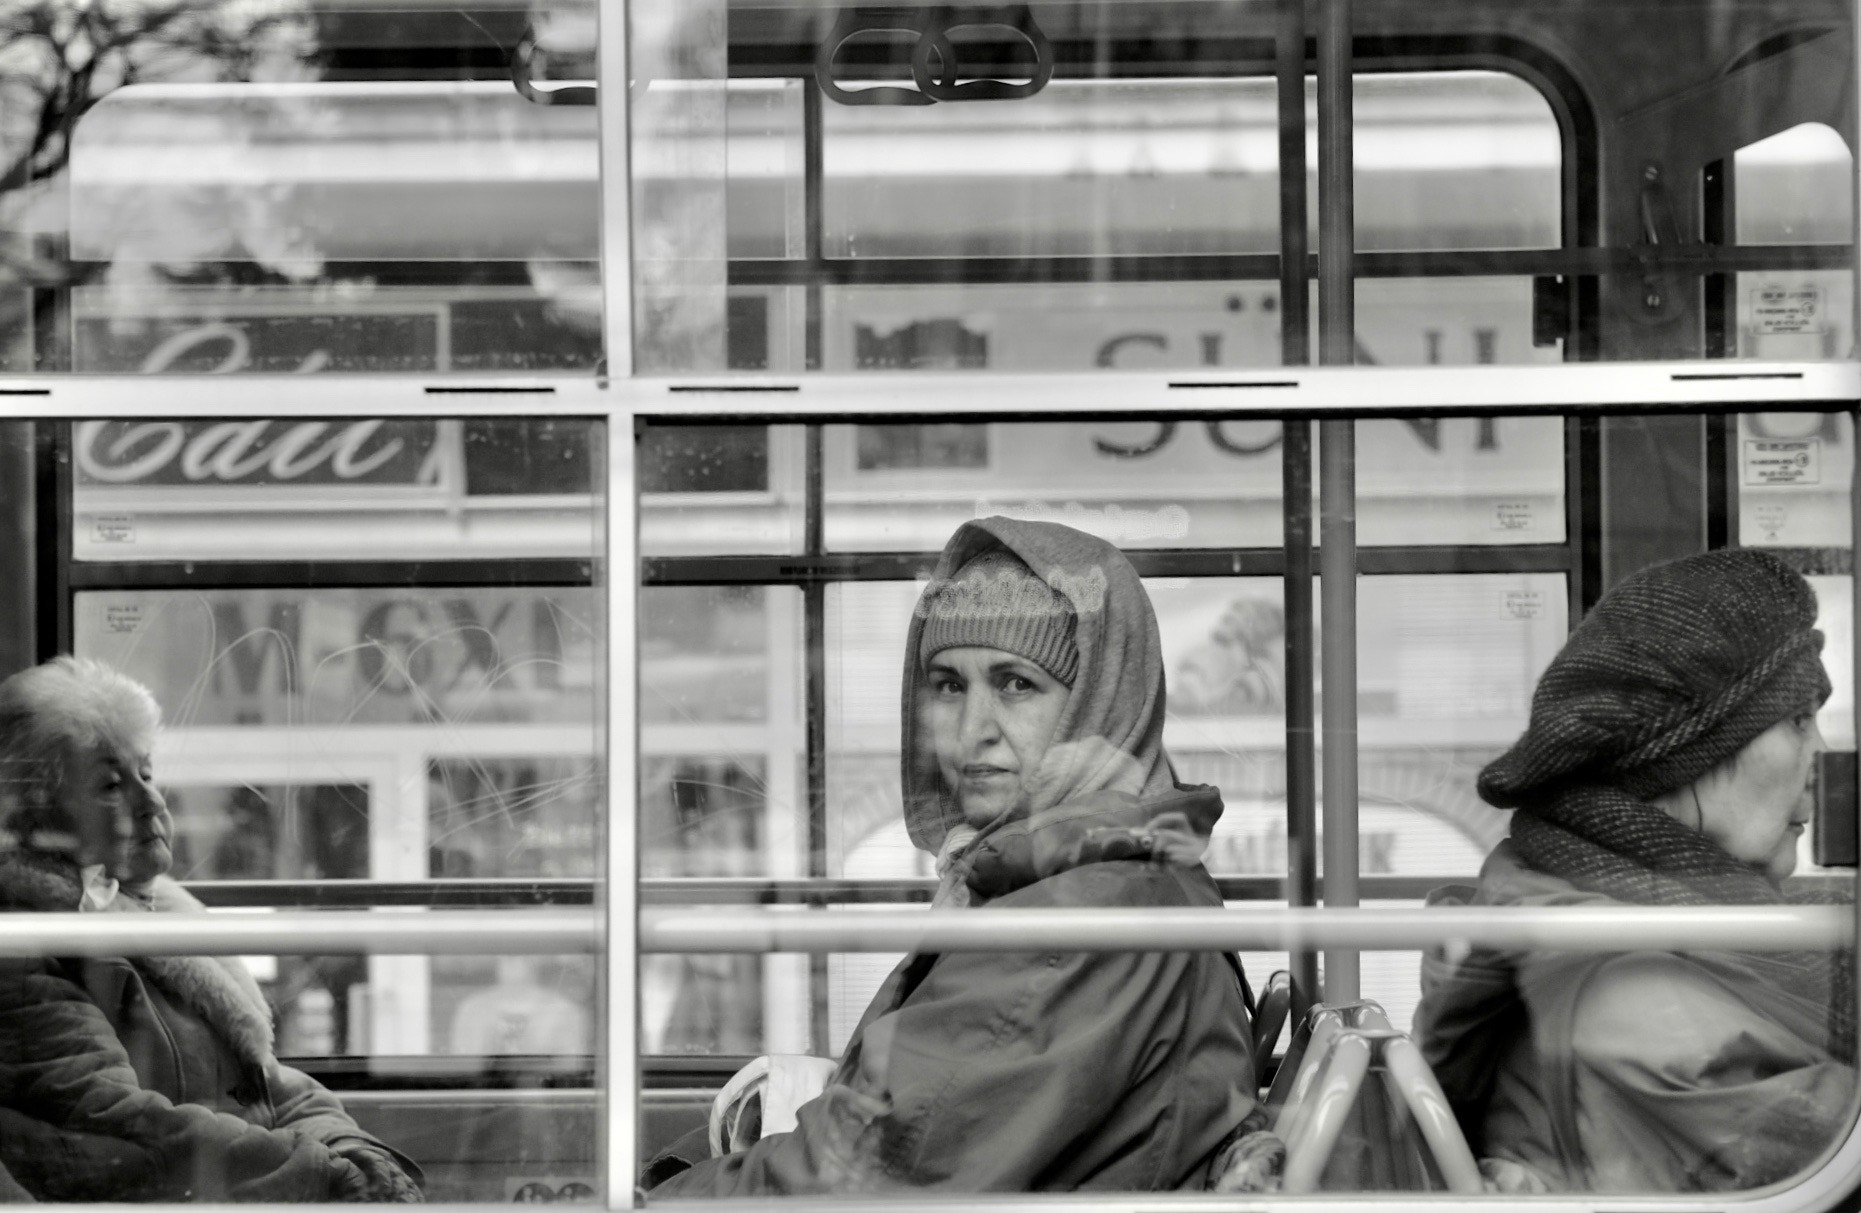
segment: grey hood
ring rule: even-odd
[[[906,823],[915,846],[939,854],[952,828],[964,823],[958,804],[943,783],[928,737],[916,726],[922,699],[929,691],[917,657],[928,603],[948,580],[975,555],[998,546],[1013,553],[1050,587],[1068,597],[1075,611],[1079,670],[1050,748],[1030,780],[1030,795],[1016,815],[1032,816],[1081,797],[1110,792],[1150,801],[1174,794],[1177,781],[1162,744],[1165,703],[1164,665],[1155,613],[1136,571],[1121,551],[1105,541],[1059,524],[992,517],[963,524],[948,541],[908,627],[902,697],[901,775]]]

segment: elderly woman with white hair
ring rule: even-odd
[[[325,1087],[275,1059],[270,1008],[249,972],[233,957],[142,956],[0,960],[0,1166],[38,1201],[421,1201],[417,1166],[357,1126]],[[200,910],[201,904],[170,878],[172,820],[153,778],[150,753],[161,713],[148,689],[101,663],[62,656],[0,682],[0,910],[139,913]]]

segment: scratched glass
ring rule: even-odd
[[[828,551],[935,551],[960,521],[992,514],[1056,521],[1092,532],[1126,549],[1247,547],[1278,550],[1282,544],[1282,424],[1276,420],[1201,419],[1013,424],[977,422],[828,426],[823,431],[824,537]],[[1514,545],[1559,543],[1565,538],[1563,422],[1550,416],[1357,421],[1356,499],[1359,543],[1366,546],[1419,544]]]
[[[345,588],[329,584],[272,589],[84,590],[72,596],[74,650],[146,685],[163,710],[150,761],[173,818],[171,875],[209,907],[363,910],[404,916],[443,906],[512,914],[532,905],[589,905],[600,877],[603,740],[599,725],[605,650],[598,595],[591,585]],[[277,1054],[331,1088],[358,1125],[420,1164],[428,1200],[573,1199],[598,1193],[597,956],[514,947],[482,953],[259,955],[241,959],[276,1012]],[[469,1074],[471,1098],[411,1102],[397,1088],[453,1084]],[[373,526],[416,528],[412,512],[374,516]],[[224,1177],[206,1169],[189,1190],[213,1192]],[[342,490],[324,484],[325,509],[342,507]],[[268,1177],[252,1193],[280,1191]],[[547,1100],[521,1088],[549,1086]]]
[[[640,596],[640,777],[638,822],[643,902],[660,904],[710,900],[727,886],[799,879],[809,874],[806,722],[794,709],[801,683],[802,594],[794,586],[645,586]],[[808,959],[797,955],[660,955],[642,956],[640,973],[641,1049],[650,1054],[745,1054],[806,1051],[805,1017],[795,1033],[792,1011],[806,1002]]]
[[[466,14],[366,0],[332,11],[298,0],[225,0],[157,5],[54,0],[22,6],[0,39],[0,302],[0,370],[15,372],[153,373],[340,372],[383,374],[589,372],[600,362],[598,181],[595,129],[593,0],[546,0]]]
[[[73,554],[80,561],[397,559],[548,557],[576,561],[580,577],[587,578],[595,546],[595,429],[582,419],[490,418],[432,419],[80,421],[63,431],[73,483]]]

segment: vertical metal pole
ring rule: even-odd
[[[603,745],[608,768],[605,790],[606,880],[597,885],[604,915],[605,997],[597,1002],[605,1029],[604,1051],[596,1060],[596,1082],[605,1093],[605,1200],[608,1208],[634,1208],[639,1202],[635,1185],[640,1169],[640,1078],[638,1052],[638,855],[637,851],[638,741],[637,615],[639,594],[635,429],[630,411],[614,410],[605,424],[604,490],[597,495],[605,503],[604,558],[597,572],[605,600],[606,679]]]
[[[1358,905],[1358,803],[1356,609],[1356,547],[1354,501],[1354,433],[1353,422],[1321,422],[1321,532],[1320,549],[1323,637],[1322,667],[1323,763],[1323,864],[1324,898],[1326,907],[1350,907]],[[1359,956],[1355,950],[1328,949],[1324,957],[1325,1000],[1334,1003],[1352,1002],[1359,997]]]
[[[75,652],[69,569],[74,552],[74,485],[71,469],[71,421],[43,420],[34,423],[33,484],[37,496],[34,514],[34,565],[33,580],[36,661],[43,661],[60,654]]]
[[[1315,802],[1314,671],[1311,422],[1289,419],[1283,423],[1282,464],[1285,571],[1283,590],[1285,637],[1287,900],[1292,907],[1316,905],[1317,826]],[[1294,996],[1289,1021],[1297,1026],[1318,996],[1317,955],[1309,949],[1289,954]]]
[[[1355,361],[1354,306],[1353,90],[1351,34],[1351,0],[1318,0],[1320,17],[1317,39],[1320,362],[1324,365],[1350,365]]]
[[[1851,626],[1861,615],[1855,608],[1861,601],[1861,559],[1855,558],[1861,551],[1861,458],[1856,458],[1861,439],[1861,411],[1850,410],[1849,415],[1851,425],[1850,554],[1854,575],[1849,578],[1851,598],[1850,611]],[[1848,1023],[1861,1022],[1861,982],[1850,981],[1848,993],[1851,1001]],[[1861,688],[1861,644],[1851,639],[1851,686]],[[1831,1046],[1841,1060],[1854,1064],[1855,1041],[1837,1041],[1831,1031]],[[1861,740],[1861,696],[1856,696],[1851,707],[1851,735]],[[1856,917],[1856,939],[1861,941],[1861,898],[1853,898],[1854,885],[1851,881],[1848,889]],[[1842,983],[1834,982],[1831,993],[1839,994]],[[1836,1020],[1836,1008],[1832,1008],[1830,1019]],[[1857,17],[1861,17],[1861,4],[1857,4]],[[1861,795],[1861,790],[1851,790],[1851,795]]]
[[[807,816],[808,851],[807,870],[810,877],[826,878],[827,839],[826,754],[825,584],[814,579],[803,586],[805,673]],[[804,553],[809,556],[820,556],[824,547],[824,484],[822,462],[822,426],[814,424],[805,426],[804,493]],[[810,956],[810,1038],[815,1056],[830,1056],[828,956],[816,952]]]
[[[1735,357],[1737,352],[1737,273],[1706,274],[1704,281],[1703,325],[1706,357],[1711,360]],[[1734,160],[1727,158],[1706,164],[1702,174],[1703,193],[1702,240],[1708,244],[1731,245],[1736,243]]]
[[[597,46],[600,209],[600,249],[602,280],[604,360],[609,379],[624,380],[632,375],[634,365],[631,207],[628,0],[621,0],[598,7]]]
[[[604,1031],[596,1064],[596,1087],[603,1092],[605,1203],[609,1209],[632,1208],[641,1203],[635,1187],[640,1170],[640,1078],[638,1052],[638,805],[637,614],[639,591],[635,435],[631,409],[612,409],[604,426],[605,452],[595,498],[603,508],[597,577],[603,596],[607,654],[602,739],[608,772],[604,791],[605,879],[597,887],[603,922],[601,979],[596,1004]],[[615,0],[598,8],[597,37],[600,211],[604,360],[609,381],[627,382],[634,370],[631,226],[629,0]]]
[[[1320,556],[1322,601],[1323,829],[1323,874],[1326,907],[1358,904],[1356,561],[1353,421],[1325,421],[1320,424]],[[1324,365],[1348,365],[1355,361],[1351,0],[1321,0],[1317,45],[1320,242],[1320,355]],[[1360,996],[1359,959],[1355,951],[1329,948],[1325,954],[1325,999],[1331,1003],[1348,1002]]]
[[[823,369],[822,288],[824,220],[824,167],[822,94],[818,83],[811,75],[803,79],[803,205],[804,211],[803,254],[808,267],[807,281],[804,290],[804,369],[812,371]]]
[[[1283,365],[1307,365],[1310,360],[1309,330],[1310,326],[1306,188],[1307,178],[1305,96],[1306,55],[1305,0],[1278,0],[1278,23],[1276,29],[1276,73],[1279,140],[1280,238],[1280,309]],[[1309,498],[1299,501],[1300,508],[1309,507]],[[1309,545],[1309,519],[1305,534]],[[1309,465],[1309,431],[1306,440]],[[1289,508],[1294,499],[1287,495]]]

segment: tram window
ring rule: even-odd
[[[591,4],[569,0],[470,14],[365,3],[338,7],[212,0],[118,14],[82,5],[46,4],[44,22],[19,22],[4,35],[5,162],[22,166],[0,193],[26,257],[7,258],[4,370],[16,372],[590,372],[600,361],[597,158],[593,104],[549,104],[565,72],[593,72]],[[27,288],[56,293],[60,307],[33,304]]]
[[[663,553],[649,568],[644,598],[721,668],[730,646],[704,640],[703,601],[756,603],[739,585],[790,596],[800,613],[773,629],[740,607],[763,668],[791,680],[791,769],[805,785],[789,835],[809,876],[799,896],[766,877],[753,895],[777,902],[817,899],[848,920],[887,904],[918,904],[939,879],[937,861],[908,838],[899,783],[900,661],[930,555],[949,531],[982,514],[1021,515],[1101,532],[1134,554],[1158,619],[1170,702],[1162,733],[1178,779],[1220,786],[1227,806],[1202,855],[1229,906],[1245,911],[1288,900],[1284,583],[1277,577],[1216,574],[1207,548],[1274,568],[1278,470],[1261,454],[1259,484],[1219,462],[1204,470],[1194,459],[1230,453],[1207,442],[1146,466],[1162,447],[1205,437],[1192,421],[987,422],[965,419],[823,425],[818,432],[823,550],[805,569],[827,583],[794,591],[776,584],[793,572],[756,553]],[[1481,879],[1512,820],[1475,791],[1476,776],[1529,728],[1541,676],[1565,643],[1590,561],[1566,526],[1564,418],[1454,418],[1432,428],[1412,422],[1359,422],[1358,506],[1367,552],[1407,535],[1413,547],[1358,575],[1355,678],[1356,864],[1365,909],[1420,909],[1425,892]],[[1612,467],[1629,472],[1634,455],[1696,465],[1712,503],[1671,533],[1723,536],[1770,547],[1811,574],[1833,694],[1820,709],[1824,737],[1838,749],[1853,743],[1852,611],[1844,517],[1852,441],[1846,418],[1772,412],[1739,418],[1704,416],[1691,425],[1624,427]],[[648,956],[641,972],[649,997],[644,1047],[671,1052],[726,1052],[729,1040],[786,1039],[823,1058],[851,1049],[861,1020],[899,953],[792,955],[781,973],[753,957]],[[721,821],[758,810],[757,771],[723,745],[665,756],[652,776],[674,817],[682,804]],[[1351,990],[1382,1003],[1398,1029],[1408,1029],[1421,1003],[1419,952],[1360,952]],[[1853,882],[1851,872],[1810,865],[1812,838],[1798,838],[1797,890],[1813,897]],[[1530,552],[1484,540],[1483,528],[1534,516],[1544,524]],[[1517,440],[1520,466],[1430,460],[1462,446],[1489,454]],[[710,861],[727,867],[757,844],[748,834],[711,835]],[[676,900],[740,899],[720,882],[650,890]],[[1303,958],[1262,950],[1243,956],[1256,981]],[[1278,438],[1271,421],[1249,420],[1219,432],[1232,441]],[[778,721],[784,714],[766,682],[742,693]],[[1603,522],[1610,534],[1640,535],[1632,498],[1624,516]],[[1503,490],[1537,497],[1528,509],[1493,499]],[[1398,491],[1404,466],[1418,491],[1406,502]],[[1811,481],[1800,454],[1830,467]],[[1166,534],[1143,529],[1167,517],[1181,523]],[[1197,474],[1227,489],[1198,495]],[[1718,473],[1701,463],[1702,452],[1727,461]],[[1388,488],[1372,469],[1388,457]],[[723,428],[704,436],[727,448]]]
[[[160,421],[81,421],[69,429],[74,515],[73,551],[78,560],[116,563],[155,560],[529,558],[590,559],[594,550],[591,426],[568,419],[361,419],[338,420]],[[368,525],[388,518],[395,526]]]
[[[1804,123],[1739,149],[1732,159],[1733,211],[1738,244],[1823,247],[1808,252],[1833,252],[1853,241],[1852,189],[1854,156],[1838,131],[1822,123]],[[1741,358],[1816,360],[1850,356],[1853,346],[1852,316],[1853,274],[1844,269],[1806,266],[1737,274],[1736,351]]]
[[[798,552],[803,545],[804,520],[800,500],[806,451],[799,426],[667,426],[651,428],[642,439],[637,466],[641,496],[640,543],[646,555],[686,555],[708,551],[733,554]]]
[[[1180,33],[1098,57],[1076,33],[1054,44],[1061,71],[1027,40],[957,28],[949,36],[1024,96],[969,104],[904,104],[896,46],[849,14],[805,48],[811,71],[819,44],[837,43],[818,107],[775,65],[794,53],[793,28],[733,12],[731,52],[747,62],[721,62],[705,22],[647,21],[634,31],[648,57],[685,65],[648,84],[631,120],[645,175],[635,219],[641,364],[656,371],[929,369],[1068,370],[1098,367],[1239,367],[1279,365],[1283,355],[1277,262],[1281,233],[1276,90],[1269,66],[1237,50],[1254,31],[1240,6],[1219,6],[1205,48]],[[1368,361],[1458,363],[1555,359],[1559,351],[1533,347],[1530,277],[1476,281],[1454,252],[1546,249],[1561,242],[1563,140],[1551,104],[1524,78],[1490,70],[1405,71],[1392,66],[1357,75],[1358,247],[1389,258],[1364,281],[1359,337]],[[1441,267],[1420,309],[1388,274],[1427,276],[1429,264]],[[1027,19],[1071,28],[1097,6],[1043,8]],[[1234,76],[1209,76],[1209,64],[1234,61]]]
[[[1846,553],[1852,542],[1852,511],[1849,498],[1852,479],[1854,426],[1850,413],[1761,413],[1739,415],[1726,458],[1736,504],[1738,541],[1744,545]]]
[[[285,882],[300,888],[330,879],[419,884],[435,878],[594,878],[596,800],[595,665],[600,633],[589,589],[92,591],[75,596],[76,651],[115,667],[149,687],[165,712],[154,758],[176,821],[175,876],[182,880]],[[529,957],[529,981],[490,958],[376,956],[363,959],[280,958],[275,967],[280,1012],[310,1052],[445,1053],[461,1042],[503,1040],[522,1053],[586,1052],[588,1033],[526,1036],[515,1012],[523,989],[533,992],[532,1010],[587,1024],[592,1011],[592,974],[586,957]],[[502,1035],[463,1027],[495,1000],[503,1007]]]

